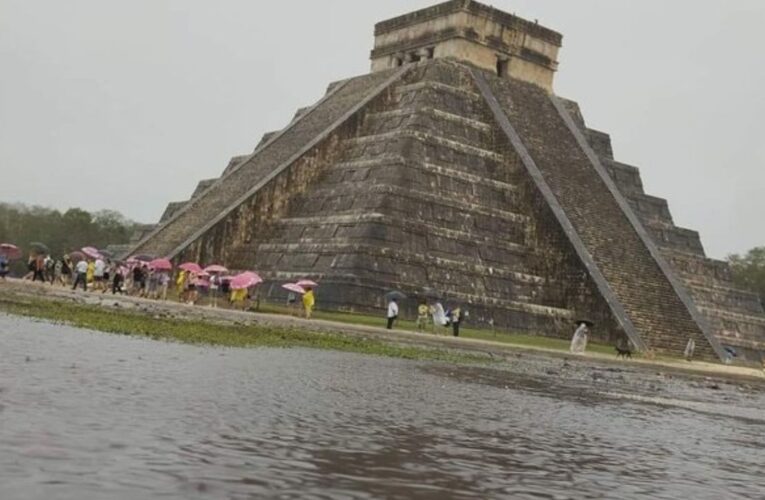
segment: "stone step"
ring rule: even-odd
[[[387,72],[381,72],[356,78],[337,86],[309,111],[292,123],[252,156],[231,170],[202,195],[196,198],[162,225],[158,229],[136,246],[133,253],[144,253],[173,258],[211,229],[256,192],[331,132],[340,122],[348,119],[373,97],[404,75],[407,69]]]
[[[493,143],[493,137],[491,127],[484,122],[429,107],[418,106],[368,114],[361,133],[368,136],[383,134],[399,130],[409,130],[419,132],[436,134],[445,139],[489,149]]]
[[[603,165],[622,193],[626,196],[637,196],[645,194],[640,172],[638,167],[633,166],[607,159],[603,161]]]
[[[673,225],[673,221],[667,200],[642,193],[628,192],[625,196],[633,209],[643,222],[656,222],[671,226]]]
[[[483,186],[497,190],[520,194],[520,190],[517,185],[513,183],[474,174],[469,166],[457,165],[443,165],[425,161],[421,162],[410,162],[403,155],[393,154],[375,158],[360,160],[346,161],[333,165],[332,171],[366,171],[370,169],[387,168],[396,165],[405,165],[413,169],[420,169],[432,174],[462,182]],[[363,180],[365,177],[345,177],[344,180]]]
[[[686,283],[698,304],[708,307],[715,307],[741,313],[765,316],[765,311],[760,301],[759,295],[753,292],[738,289],[728,285],[718,283],[710,285],[705,283],[697,283],[690,281]]]
[[[551,282],[543,278],[523,272],[526,267],[521,256],[514,262],[504,262],[491,265],[482,263],[480,256],[468,260],[467,264],[451,251],[447,256],[447,249],[429,249],[423,252],[417,249],[409,249],[404,246],[392,248],[384,242],[376,242],[372,240],[361,241],[351,239],[335,238],[331,240],[318,240],[314,244],[300,243],[266,243],[254,245],[251,249],[241,249],[255,256],[259,265],[255,267],[261,272],[276,268],[299,270],[292,266],[282,265],[284,260],[291,260],[294,256],[310,254],[317,257],[321,255],[332,257],[333,262],[326,266],[329,269],[345,267],[342,260],[362,255],[377,258],[380,262],[374,263],[366,270],[373,274],[395,274],[388,266],[404,268],[414,266],[429,273],[443,273],[444,282],[455,279],[455,276],[468,276],[476,282],[486,279],[501,280],[508,280],[515,283],[540,287]],[[322,269],[300,269],[299,271],[318,273],[326,271]],[[355,262],[352,268],[357,271],[365,267]],[[476,286],[468,282],[460,286]],[[267,253],[271,255],[268,259],[262,256]],[[422,283],[432,280],[422,279]],[[479,247],[476,252],[481,252]]]
[[[453,149],[465,154],[484,157],[499,162],[503,161],[503,156],[495,151],[488,149],[461,142],[438,135],[435,133],[404,129],[400,129],[394,131],[373,135],[363,136],[347,140],[347,144],[352,147],[354,146],[391,141],[409,138],[432,143],[444,148]]]
[[[326,238],[353,235],[359,227],[372,225],[385,228],[386,239],[379,237],[368,229],[364,228],[363,238],[382,239],[390,240],[387,233],[395,231],[402,236],[392,239],[396,244],[407,238],[431,236],[467,243],[476,243],[485,248],[508,251],[518,255],[529,255],[531,251],[522,241],[514,240],[507,234],[499,233],[490,228],[472,228],[468,231],[456,229],[451,224],[440,221],[425,221],[412,218],[403,218],[364,210],[326,216],[290,217],[278,221],[276,232],[281,228],[289,233],[285,238],[299,239],[306,236],[315,237],[319,235]]]
[[[371,200],[376,195],[382,195],[387,198],[400,198],[410,216],[416,218],[422,218],[441,210],[446,211],[450,209],[459,211],[462,217],[475,214],[496,217],[520,223],[528,223],[529,217],[512,210],[518,207],[514,192],[504,192],[504,197],[484,198],[473,193],[473,185],[459,184],[460,192],[443,185],[432,191],[418,190],[416,185],[402,186],[389,183],[371,183],[379,180],[375,180],[351,181],[334,184],[325,184],[304,194],[302,199],[311,204],[317,212],[325,211],[318,203],[327,200],[330,204],[335,198],[351,193]]]
[[[676,271],[685,280],[689,280],[699,284],[704,283],[712,285],[717,282],[732,282],[731,270],[727,262],[676,249],[663,248],[662,253]]]
[[[699,232],[656,221],[644,222],[644,226],[652,237],[656,245],[663,249],[670,249],[693,254],[702,257],[706,256],[703,246],[701,242]]]

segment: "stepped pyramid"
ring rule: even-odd
[[[734,288],[727,263],[706,258],[697,232],[675,226],[666,201],[644,193],[638,169],[614,160],[608,135],[588,128],[576,103],[552,94],[561,34],[474,1],[454,0],[377,24],[371,73],[331,84],[323,98],[311,107],[301,109],[284,129],[266,134],[251,154],[233,158],[219,178],[202,181],[189,201],[170,204],[156,229],[134,246],[131,252],[205,262],[219,262],[235,269],[255,269],[267,279],[261,294],[281,300],[283,282],[306,276],[321,280],[320,305],[324,309],[374,311],[384,306],[383,293],[396,288],[412,296],[440,295],[446,302],[466,305],[471,323],[569,337],[573,320],[584,315],[596,321],[595,337],[613,342],[627,338],[640,350],[681,355],[689,338],[695,339],[699,355],[709,359],[725,359],[727,346],[736,350],[740,361],[759,362],[765,347],[765,313],[756,295]]]

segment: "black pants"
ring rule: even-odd
[[[459,333],[460,323],[459,321],[452,323],[453,335],[455,337],[459,337]]]
[[[80,283],[82,284],[83,291],[87,291],[87,277],[86,273],[77,273],[76,276],[72,289],[75,290]]]
[[[44,274],[42,270],[35,270],[34,272],[32,282],[37,281],[39,278],[39,281],[44,282],[46,281],[45,278]]]
[[[395,317],[389,317],[387,320],[387,329],[390,330],[391,330],[397,317],[397,316]]]

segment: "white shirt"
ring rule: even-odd
[[[396,302],[391,301],[388,306],[388,313],[387,318],[392,318],[397,317],[399,312],[399,308]]]
[[[104,275],[105,268],[105,264],[103,260],[99,259],[98,258],[95,262],[94,267],[94,275],[100,277]]]
[[[88,262],[84,260],[80,260],[76,265],[75,269],[77,273],[83,273],[83,274],[87,273],[88,267]]]

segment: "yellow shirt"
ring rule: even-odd
[[[88,263],[88,266],[86,276],[87,281],[89,282],[93,281],[94,277],[95,269],[95,263],[92,261]]]
[[[312,290],[309,290],[304,294],[302,298],[303,304],[305,308],[313,308],[315,303],[315,299],[314,294]]]
[[[421,316],[428,316],[429,314],[429,307],[425,304],[421,304],[418,308],[418,315]]]

